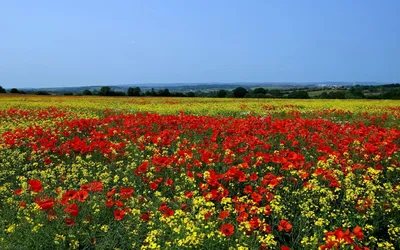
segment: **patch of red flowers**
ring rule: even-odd
[[[228,224],[224,224],[220,226],[220,230],[225,236],[229,237],[233,235],[234,233],[234,228],[235,228],[233,224],[227,223]]]
[[[75,217],[78,216],[79,210],[79,209],[77,204],[73,203],[74,204],[70,204],[64,209],[64,213],[65,212]]]
[[[114,211],[114,219],[118,221],[123,220],[123,219],[125,216],[125,211],[120,209],[118,209]]]
[[[278,230],[281,231],[290,232],[292,228],[292,226],[288,221],[284,220],[280,220],[279,227],[278,225]]]
[[[33,191],[34,192],[38,193],[42,191],[42,184],[39,180],[35,179],[31,180],[28,181],[29,187],[29,189]]]

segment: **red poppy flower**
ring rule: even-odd
[[[116,202],[115,200],[115,205],[118,207],[123,207],[124,205],[124,203],[118,200]]]
[[[168,179],[165,181],[165,185],[168,186],[172,186],[173,184],[173,180],[172,179]]]
[[[90,191],[95,192],[102,192],[103,188],[103,186],[102,182],[98,181],[94,181],[90,183]]]
[[[109,200],[105,202],[105,206],[111,208],[113,205],[114,207],[114,201],[111,199],[109,199]]]
[[[156,190],[158,188],[158,184],[154,182],[150,183],[149,187],[153,190]]]
[[[147,162],[144,162],[139,166],[138,167],[135,171],[134,169],[134,173],[137,175],[143,174],[147,172],[147,169],[149,165],[149,162],[145,161]]]
[[[281,250],[290,250],[290,247],[285,246],[281,246]]]
[[[35,179],[31,180],[29,180],[28,183],[30,186],[29,188],[33,191],[37,193],[41,192],[42,190],[42,184],[39,180]]]
[[[144,221],[148,221],[150,218],[150,213],[148,212],[146,212],[141,215],[141,219]]]
[[[264,223],[266,222],[262,223],[261,228],[261,230],[265,233],[270,233],[272,231],[272,227],[266,223]]]
[[[271,209],[270,205],[267,204],[265,207],[264,213],[267,215],[270,215],[271,213]]]
[[[107,198],[109,198],[109,199],[115,194],[116,190],[114,187],[112,190],[111,188],[111,190],[107,192]]]
[[[185,191],[185,194],[188,199],[192,198],[193,197],[193,193],[190,191]]]
[[[14,194],[19,196],[20,195],[21,195],[23,191],[22,188],[21,188],[14,190]]]
[[[92,186],[85,184],[87,185],[81,185],[80,189],[83,190],[90,191],[91,187]]]
[[[254,173],[250,175],[250,180],[252,181],[256,181],[258,178],[257,174],[255,173]]]
[[[283,231],[283,230],[287,232],[291,231],[292,227],[292,226],[288,221],[284,220],[280,220],[280,225],[279,223],[278,229],[279,231]]]
[[[229,237],[234,234],[234,225],[233,225],[229,223],[225,224],[224,224],[220,226],[220,230],[225,236]]]
[[[194,178],[193,172],[189,171],[187,171],[187,176],[192,179],[193,178]]]
[[[182,211],[189,212],[190,210],[190,206],[187,204],[181,204],[180,208]]]
[[[123,210],[118,209],[114,211],[114,219],[120,221],[118,220],[122,220],[123,219],[125,215],[125,211]]]
[[[253,217],[249,222],[252,229],[257,228],[260,226],[260,221],[257,217]]]
[[[225,210],[221,211],[221,212],[219,216],[219,219],[222,220],[226,219],[225,218],[229,217],[229,211],[228,210]]]
[[[239,213],[239,214],[237,218],[237,222],[242,223],[240,222],[244,222],[248,220],[248,213],[246,212],[243,212]]]
[[[120,190],[120,195],[121,199],[125,199],[124,200],[128,199],[132,196],[134,189],[132,188],[125,188],[121,187]]]
[[[166,208],[164,212],[164,215],[162,216],[167,217],[174,215],[174,210],[170,208]]]
[[[244,193],[247,194],[254,192],[253,191],[253,190],[252,186],[248,185],[244,188]]]
[[[204,214],[204,218],[207,222],[212,216],[214,214],[210,211],[208,211],[208,212]]]
[[[44,160],[44,164],[47,165],[51,164],[52,162],[53,161],[49,158],[47,158]]]
[[[358,226],[357,226],[353,229],[353,233],[355,234],[357,238],[361,240],[362,239],[364,238],[364,235],[362,231],[362,228]]]
[[[73,203],[74,204],[70,204],[64,209],[64,213],[65,212],[75,217],[78,216],[79,210],[79,209],[77,204]]]
[[[164,202],[160,205],[159,210],[160,211],[165,211],[168,207],[166,203],[167,202]]]
[[[251,196],[252,200],[257,203],[258,203],[262,200],[262,196],[256,192],[253,192]]]
[[[66,218],[64,221],[65,224],[69,226],[74,226],[75,224],[75,220],[72,218]]]
[[[68,190],[62,197],[62,203],[64,204],[68,203],[69,199],[70,200],[76,199],[77,195],[77,192],[74,190]]]
[[[79,201],[84,202],[85,202],[88,196],[89,192],[85,190],[81,190],[77,192],[77,196]]]
[[[37,199],[35,202],[39,205],[42,210],[50,210],[55,204],[53,199],[51,198],[47,199],[42,199],[44,200]]]

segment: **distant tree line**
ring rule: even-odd
[[[82,95],[88,95],[111,96],[139,96],[162,97],[206,97],[227,98],[225,97],[234,98],[283,98],[286,92],[274,89],[272,90],[261,88],[257,88],[252,90],[242,87],[238,87],[232,90],[228,90],[222,89],[215,91],[200,91],[192,92],[194,91],[184,92],[171,92],[168,88],[156,90],[153,88],[149,90],[143,91],[138,87],[132,87],[128,88],[127,92],[117,91],[112,90],[109,86],[104,86],[97,92],[93,92],[87,89],[82,92]],[[285,98],[309,98],[307,91],[291,91]]]
[[[168,88],[155,90],[154,88],[144,91],[139,87],[129,87],[126,92],[113,90],[110,86],[103,86],[97,91],[93,91],[86,89],[81,93],[65,92],[62,94],[67,96],[76,95],[81,95],[88,96],[92,95],[107,96],[128,96],[137,97],[141,96],[164,97],[203,97],[226,98],[280,98],[303,99],[315,98],[318,99],[400,99],[400,83],[393,84],[370,86],[357,85],[349,87],[337,87],[311,88],[307,87],[289,88],[282,88],[270,89],[261,87],[252,89],[242,87],[238,87],[232,90],[228,90],[222,89],[214,91],[205,91],[171,92]],[[13,88],[7,92],[14,94],[26,94],[24,91]],[[43,95],[50,95],[49,91],[39,90],[32,94]],[[0,87],[0,93],[7,93],[6,89]]]
[[[8,93],[15,94],[26,94],[24,91],[16,89],[17,88],[13,88],[9,90]],[[6,89],[4,89],[1,85],[0,87],[0,93],[7,93]]]
[[[400,83],[391,84],[376,86],[368,86],[356,85],[348,88],[344,90],[336,91],[324,91],[317,97],[321,99],[400,99]]]

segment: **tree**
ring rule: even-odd
[[[141,94],[141,89],[138,87],[133,87],[135,88],[130,87],[127,92],[128,94],[128,96],[140,96]]]
[[[393,90],[382,93],[381,96],[382,99],[400,99],[400,89],[393,89]]]
[[[103,86],[100,90],[98,94],[101,96],[126,96],[126,93],[121,91],[115,91],[111,89],[111,88],[107,86]]]
[[[352,86],[348,91],[348,95],[347,93],[346,98],[351,99],[361,99],[365,98],[365,96],[363,92],[362,87],[359,85],[355,85],[357,86]]]
[[[112,96],[126,96],[126,93],[121,91],[110,91],[109,95]]]
[[[157,96],[157,94],[154,89],[153,87],[151,90],[152,91],[147,91],[145,92],[145,96]]]
[[[18,89],[14,88],[13,87],[10,91],[10,93],[15,94],[19,94],[20,92]]]
[[[73,92],[66,92],[65,91],[64,96],[73,96]]]
[[[101,87],[101,88],[99,92],[99,95],[102,96],[107,96],[111,95],[111,88],[108,86],[105,86]]]
[[[34,93],[37,95],[49,95],[51,94],[44,90],[40,90]]]
[[[328,93],[328,98],[331,99],[345,99],[345,92],[343,91],[332,91]]]
[[[1,85],[0,88],[0,93],[6,93],[6,91]]]
[[[233,93],[234,97],[239,98],[243,98],[248,92],[245,88],[241,87],[239,87],[235,89],[234,88]]]
[[[307,91],[301,90],[303,91],[293,91],[288,94],[288,98],[301,99],[308,99],[310,98]]]
[[[180,92],[173,92],[171,95],[175,97],[185,97],[186,95],[184,93]]]
[[[264,95],[268,92],[263,88],[257,88],[252,91],[254,94],[263,94]]]
[[[282,97],[283,95],[283,94],[280,90],[276,89],[271,89],[273,90],[269,90],[268,92],[271,96],[272,97],[276,98],[278,97]]]
[[[324,99],[328,99],[329,97],[327,92],[325,91],[323,91],[319,96],[319,98]]]
[[[170,89],[162,89],[164,90],[159,90],[157,93],[158,96],[167,97],[171,96],[171,94],[169,90]]]
[[[84,95],[92,95],[92,93],[89,89],[85,89],[82,93]]]
[[[227,91],[223,89],[219,90],[218,89],[216,96],[220,98],[223,98],[227,96]]]
[[[186,95],[188,97],[195,97],[195,93],[191,91],[189,92],[187,92]]]

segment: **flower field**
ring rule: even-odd
[[[301,101],[283,100],[180,98],[133,98],[0,96],[0,249],[190,249],[400,249],[400,101],[314,100]]]

